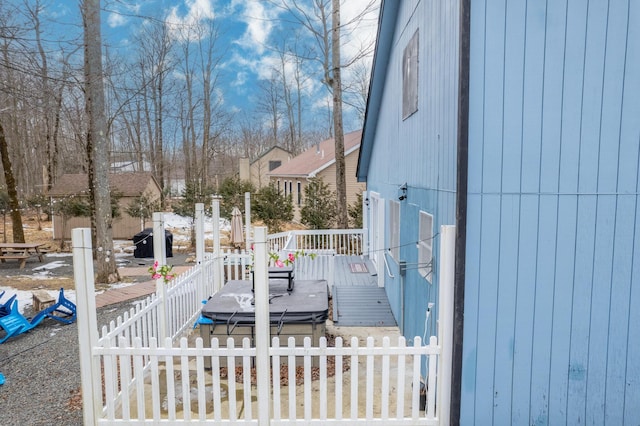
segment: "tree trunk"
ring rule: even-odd
[[[92,178],[89,183],[93,191],[95,233],[96,237],[96,248],[95,252],[97,276],[96,281],[100,283],[111,283],[119,280],[118,274],[113,253],[112,228],[112,217],[108,170],[109,164],[107,129],[107,122],[104,110],[105,106],[102,65],[102,51],[100,25],[100,0],[83,0],[83,7],[85,50],[85,89],[87,115],[89,122],[88,135],[90,142],[91,167],[93,168]]]
[[[333,97],[333,114],[336,170],[336,191],[337,203],[336,207],[337,225],[339,229],[348,229],[348,214],[346,196],[346,183],[343,122],[342,111],[342,94],[340,64],[340,0],[333,0],[332,25],[332,63],[333,71],[332,75]]]
[[[24,243],[25,241],[20,210],[16,185],[8,152],[7,143],[2,125],[0,123],[0,153],[9,199],[10,215],[12,220],[13,238],[13,242],[18,243]]]

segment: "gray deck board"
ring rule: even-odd
[[[336,256],[336,263],[334,273],[333,300],[333,321],[340,326],[397,326],[396,322],[391,310],[384,288],[378,287],[375,266],[366,256]]]

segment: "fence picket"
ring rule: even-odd
[[[152,402],[152,412],[153,420],[157,422],[161,417],[160,385],[159,378],[159,368],[158,357],[153,355],[157,348],[157,341],[155,338],[151,338],[149,342],[150,352],[149,358],[151,366],[151,380]]]
[[[335,411],[336,409],[335,417],[338,421],[342,419],[342,414],[343,400],[342,402],[343,392],[342,390],[343,386],[343,357],[342,355],[343,341],[342,337],[336,337],[334,345],[336,349],[335,362],[335,373],[336,377],[335,384]]]
[[[352,337],[351,342],[351,348],[356,350],[351,357],[350,363],[351,375],[351,400],[350,404],[351,410],[351,419],[355,421],[358,417],[358,403],[357,399],[358,391],[358,366],[359,368],[357,351],[359,343],[357,337]]]
[[[129,355],[123,354],[119,356],[120,384],[121,382],[121,395],[122,417],[125,421],[130,420],[130,400],[129,395],[131,395],[130,389],[131,377],[131,360]],[[122,336],[119,340],[119,346],[124,347],[129,346],[126,337]]]
[[[204,373],[204,362],[203,357],[199,356],[196,359],[197,386],[198,388],[198,411],[199,419],[206,419],[206,405],[207,407],[206,389]],[[203,350],[203,344],[201,339],[196,340],[196,349]]]
[[[309,350],[311,345],[311,341],[309,337],[305,337],[303,341],[305,350],[304,355],[303,361],[304,369],[304,385],[304,420],[310,421],[312,417],[312,397],[311,386],[312,382],[311,375],[311,365],[312,367],[311,358],[309,355]]]
[[[220,358],[214,355],[219,351],[219,343],[218,339],[212,339],[211,342],[212,389],[213,399],[214,421],[221,422],[222,418],[221,412],[222,408],[221,398],[222,400],[222,390],[220,378]],[[230,394],[228,393],[228,398],[230,401]]]
[[[373,419],[373,409],[374,387],[374,357],[371,353],[366,356],[366,369],[367,373],[366,390],[366,418],[369,420]],[[374,347],[374,339],[371,335],[367,339],[367,347],[371,352]]]
[[[252,376],[251,371],[251,358],[246,354],[242,358],[243,366],[242,370],[243,372],[243,394],[244,404],[243,406],[245,418],[247,420],[251,420],[252,416],[251,380]],[[242,342],[244,350],[250,348],[250,343],[249,339],[245,337]]]
[[[296,363],[295,356],[293,353],[295,349],[295,339],[292,337],[288,337],[288,343],[289,355],[287,360],[288,364],[288,373],[289,395],[289,420],[296,419],[296,405],[297,407],[296,398]]]
[[[190,386],[189,365],[189,361],[188,356],[182,355],[180,358],[181,376],[182,394],[183,419],[190,422],[191,418],[191,409]],[[180,342],[180,349],[187,349],[187,343],[186,338],[182,338]],[[186,351],[180,351],[184,353]]]
[[[144,383],[144,379],[143,372],[144,374],[143,363],[143,353],[133,356],[133,363],[134,375],[136,386],[135,385],[137,403],[136,407],[137,411],[137,418],[144,418],[145,414],[145,404]],[[141,340],[138,336],[134,340],[134,347],[138,349],[142,348]]]
[[[413,358],[412,393],[412,419],[418,419],[419,415],[420,373],[420,367],[421,369],[420,360],[420,356],[416,354]],[[414,339],[414,347],[421,347],[421,339],[418,335]]]
[[[397,387],[399,394],[397,404],[396,419],[400,419],[404,418],[405,400],[405,378],[404,374],[399,373],[397,379]],[[406,365],[406,359],[404,354],[400,354],[398,357],[398,371],[401,372],[405,371]],[[406,348],[406,342],[405,338],[401,336],[398,341],[398,348]]]
[[[176,420],[176,401],[175,394],[174,367],[173,358],[168,352],[165,358],[165,363],[166,385],[167,390],[166,403],[166,408],[168,412],[168,416],[169,420]],[[165,342],[164,348],[169,347]]]
[[[235,365],[235,357],[233,356],[234,342],[234,338],[227,338],[227,348],[229,349],[227,359],[228,388],[229,396],[229,418],[233,421],[237,420],[237,408],[235,395],[236,395]]]
[[[327,356],[326,352],[327,346],[327,341],[326,337],[322,336],[319,341],[319,345],[321,352],[319,363],[319,379],[320,383],[319,390],[319,416],[320,420],[327,420],[327,411],[328,407],[327,400]]]

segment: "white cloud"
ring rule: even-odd
[[[109,13],[109,15],[107,19],[107,23],[111,28],[115,28],[120,27],[126,25],[127,21],[126,17],[118,13]]]
[[[239,19],[246,25],[246,29],[241,39],[237,40],[237,44],[247,50],[252,51],[259,55],[263,54],[267,45],[274,28],[274,23],[277,22],[279,10],[269,3],[258,0],[244,0],[234,2],[235,6],[240,8]]]
[[[186,13],[182,14],[179,7],[173,7],[166,19],[167,24],[175,38],[190,40],[197,40],[202,34],[198,29],[202,22],[206,20],[212,20],[215,16],[211,0],[185,0]]]

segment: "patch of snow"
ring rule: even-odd
[[[33,306],[33,295],[31,291],[17,290],[13,288],[4,286],[0,286],[0,294],[4,289],[5,293],[0,300],[0,303],[6,303],[11,296],[16,295],[16,299],[18,302],[18,308],[21,313],[24,313],[26,306]],[[64,294],[67,299],[75,303],[76,299],[76,295],[74,290],[65,290]],[[40,291],[45,291],[57,300],[59,290],[45,290]]]
[[[45,257],[72,257],[72,253],[66,253],[63,252],[59,253],[47,253]]]
[[[33,271],[36,271],[36,275],[41,274],[41,272],[45,272],[50,270],[60,268],[58,267],[72,266],[68,263],[63,261],[55,261],[33,268]]]

